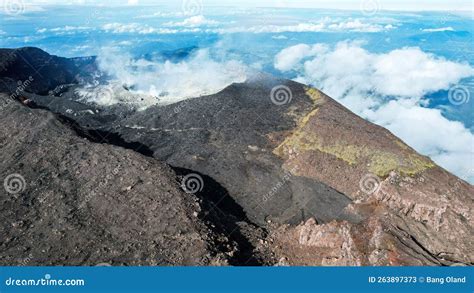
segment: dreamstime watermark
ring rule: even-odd
[[[380,178],[377,176],[373,174],[367,174],[363,176],[359,182],[359,186],[361,191],[368,195],[374,194],[375,193],[380,189],[381,185]]]
[[[23,1],[21,0],[3,0],[3,11],[8,15],[12,16],[16,16],[21,14],[25,12],[26,8],[26,7]]]
[[[28,266],[33,259],[34,258],[32,254],[30,253],[28,256],[20,261],[20,266]]]
[[[273,187],[269,192],[262,196],[262,201],[265,202],[266,202],[273,198],[276,193],[289,181],[290,181],[293,176],[292,174],[294,174],[296,170],[296,168],[292,170],[287,172],[286,172],[282,179],[274,186]]]
[[[380,2],[377,0],[361,0],[360,5],[360,10],[364,15],[368,16],[372,16],[378,13],[380,9]]]
[[[10,96],[9,98],[5,98],[4,100],[2,99],[0,103],[0,111],[2,111],[11,104],[13,103],[13,101]]]
[[[112,85],[108,84],[88,87],[90,86],[81,87],[74,90],[75,94],[76,94],[82,98],[82,99],[96,101],[104,101],[102,102],[107,103],[109,102],[116,97],[114,89]],[[122,97],[118,97],[116,98],[122,100]]]
[[[93,11],[92,14],[88,15],[88,16],[85,21],[84,23],[85,25],[89,25],[100,16],[100,11],[101,10],[97,9]]]
[[[175,114],[179,114],[181,111],[187,107],[190,101],[190,99],[185,99],[187,100],[184,100],[178,103],[177,104],[173,109],[173,113]]]
[[[186,193],[190,194],[194,194],[203,190],[204,186],[204,182],[202,177],[199,175],[195,173],[191,173],[185,176],[184,176],[181,182],[181,187]]]
[[[18,81],[17,83],[17,87],[16,89],[10,96],[11,99],[17,100],[22,93],[29,87],[34,80],[35,79],[31,76],[29,76],[29,77],[27,80],[23,81]]]
[[[114,91],[112,87],[113,86],[107,85],[106,86],[102,86],[98,87],[97,92],[98,97],[106,101],[111,101],[114,96]]]
[[[192,16],[201,15],[203,10],[203,4],[202,0],[183,0],[182,3],[182,13],[186,16]]]
[[[6,192],[12,195],[14,195],[18,194],[22,192],[26,189],[26,183],[25,179],[22,175],[15,173],[7,176],[4,180],[4,188]]]
[[[450,103],[456,106],[457,106],[468,103],[470,99],[470,92],[468,88],[464,86],[458,85],[451,87],[448,92],[448,98]]]
[[[43,278],[37,279],[14,279],[10,277],[5,280],[5,284],[7,287],[24,286],[46,286],[50,287],[59,286],[85,286],[85,279],[53,279],[50,274],[46,274]]]
[[[273,87],[270,94],[270,98],[272,102],[272,103],[278,106],[289,104],[292,100],[293,98],[293,94],[291,90],[288,86],[283,85],[280,85]]]

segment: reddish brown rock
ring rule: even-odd
[[[312,178],[321,181],[351,197],[355,201],[346,210],[362,218],[357,224],[341,221],[318,225],[311,220],[294,228],[286,227],[277,230],[274,237],[280,241],[278,252],[295,265],[431,265],[474,264],[474,243],[472,211],[474,190],[473,186],[435,165],[431,160],[418,154],[385,129],[374,125],[356,116],[317,90],[308,89],[307,93],[314,101],[314,108],[299,120],[297,128],[282,140],[274,152],[285,160],[283,167],[296,175]]]

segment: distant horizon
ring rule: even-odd
[[[106,6],[114,7],[117,6],[162,6],[167,7],[180,6],[184,3],[202,3],[203,6],[216,7],[228,7],[257,8],[313,9],[344,10],[355,11],[368,6],[381,11],[421,12],[453,11],[466,12],[471,12],[474,18],[473,2],[462,0],[448,2],[439,0],[429,1],[426,0],[413,2],[405,0],[398,1],[386,0],[363,0],[359,1],[341,0],[333,1],[321,0],[317,1],[297,0],[292,1],[272,0],[254,1],[244,0],[229,2],[231,1],[201,0],[185,0],[172,3],[162,0],[157,1],[143,0],[117,0],[104,2],[102,1],[77,0],[68,1],[46,0],[33,0],[23,4],[27,6]],[[8,0],[3,0],[2,3]]]

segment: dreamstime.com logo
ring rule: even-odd
[[[21,14],[25,12],[25,5],[23,1],[21,0],[3,0],[3,11],[8,15],[12,16],[16,16]]]
[[[10,98],[14,100],[18,99],[32,83],[34,80],[35,79],[31,76],[29,76],[29,78],[27,80],[23,81],[19,80],[18,82],[17,80],[17,87],[15,91],[10,95]]]
[[[202,0],[183,0],[182,3],[182,13],[186,16],[192,16],[201,15],[202,13],[203,8],[203,4]]]
[[[360,190],[364,193],[368,195],[370,195],[375,193],[380,189],[381,185],[380,178],[377,176],[373,174],[365,174],[361,179],[359,183]]]
[[[470,92],[468,88],[464,86],[458,85],[455,86],[450,88],[448,92],[448,98],[451,104],[457,106],[468,103],[470,99]]]
[[[36,286],[46,286],[50,287],[59,286],[85,286],[85,280],[81,279],[52,279],[51,274],[46,274],[43,278],[37,279],[17,279],[9,278],[5,280],[5,285],[8,287]]]
[[[278,193],[280,189],[284,187],[284,185],[288,183],[296,172],[297,172],[297,168],[293,168],[293,169],[285,173],[285,174],[281,180],[274,186],[273,186],[271,190],[262,196],[262,201],[265,202],[269,201],[270,200]]]
[[[284,85],[279,85],[274,87],[273,87],[270,94],[270,98],[273,104],[277,105],[278,106],[289,104],[292,100],[293,98],[293,94],[290,88]]]
[[[204,183],[203,179],[200,175],[193,173],[187,175],[182,179],[181,186],[184,191],[189,194],[194,194],[202,191],[204,187]]]
[[[23,176],[15,173],[16,174],[11,174],[7,176],[4,180],[4,188],[6,192],[12,195],[14,195],[18,194],[22,192],[26,189],[26,182]]]
[[[378,0],[362,0],[360,3],[360,10],[364,15],[369,16],[373,16],[379,12],[380,8],[380,4]]]

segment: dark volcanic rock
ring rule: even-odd
[[[277,106],[271,102],[270,95],[271,88],[281,82],[261,79],[244,84],[235,84],[215,95],[188,100],[177,104],[163,107],[156,107],[138,113],[112,126],[124,139],[138,141],[149,146],[155,153],[155,157],[162,159],[171,165],[199,171],[213,178],[222,184],[244,209],[250,219],[260,224],[270,220],[282,223],[297,223],[312,216],[322,221],[344,218],[343,209],[351,202],[346,196],[322,183],[299,176],[295,176],[281,168],[283,162],[271,152],[277,145],[269,137],[272,133],[289,131],[295,127],[295,121],[287,112],[286,107]],[[299,89],[293,93],[294,115],[302,114],[311,107],[311,100]]]
[[[95,106],[89,106],[91,114],[78,115],[66,113],[67,109],[73,109],[73,113],[85,110],[77,103],[58,98],[30,97],[37,102],[50,105],[51,110],[67,115],[86,128],[95,128],[97,124],[102,129],[119,134],[125,141],[137,141],[149,147],[154,153],[155,157],[165,161],[173,167],[183,168],[209,176],[221,184],[244,210],[251,221],[262,225],[268,220],[284,223],[296,224],[310,217],[314,217],[323,222],[335,219],[349,219],[343,210],[351,201],[347,196],[320,182],[300,176],[295,176],[282,168],[283,161],[271,152],[279,145],[271,137],[273,133],[291,131],[296,125],[295,117],[310,111],[312,102],[305,92],[304,88],[295,83],[287,82],[294,92],[291,108],[296,112],[288,114],[288,107],[274,105],[270,98],[271,88],[283,81],[273,80],[265,76],[245,84],[235,84],[215,95],[192,99],[168,106],[154,107],[120,117],[125,110],[117,107],[112,115],[109,110],[96,113]]]
[[[54,90],[59,86],[78,82],[85,79],[90,79],[92,75],[96,72],[95,57],[77,58],[64,58],[51,55],[37,48],[27,47],[16,49],[0,49],[0,92],[12,94],[18,91],[17,88],[22,87],[21,89],[31,93],[44,94]]]
[[[225,227],[220,228],[246,253],[240,253],[239,263],[256,251],[273,251],[283,264],[304,265],[472,265],[474,247],[472,210],[474,206],[474,187],[439,167],[428,158],[417,153],[387,130],[362,119],[319,91],[300,84],[259,74],[245,83],[232,85],[217,94],[183,101],[172,105],[151,107],[143,111],[136,111],[124,105],[105,107],[79,102],[73,88],[67,89],[61,97],[24,94],[32,101],[74,121],[87,132],[99,137],[98,142],[122,146],[139,144],[146,149],[146,153],[169,164],[181,175],[196,173],[203,177],[204,189],[196,195],[207,201],[206,210],[211,212],[205,219],[217,224],[222,220]],[[277,87],[286,92],[287,102],[277,103],[271,99],[271,91]],[[270,235],[257,246],[258,237],[265,237],[254,224],[266,229]],[[31,175],[41,179],[41,171],[36,169],[36,175]],[[8,154],[16,154],[10,148]],[[75,183],[80,178],[71,178]]]
[[[429,159],[418,154],[389,132],[358,117],[322,93],[293,82],[276,80],[265,76],[242,84],[235,84],[215,95],[188,100],[164,107],[153,107],[141,112],[130,113],[119,119],[106,119],[101,128],[117,133],[127,141],[137,141],[149,147],[157,157],[176,167],[192,170],[208,176],[221,184],[242,208],[250,220],[260,225],[269,220],[282,224],[294,224],[314,217],[317,223],[295,228],[277,228],[270,238],[276,243],[276,253],[287,259],[291,265],[446,265],[460,263],[469,264],[473,261],[469,251],[473,249],[472,228],[473,187],[438,167]],[[270,97],[272,86],[284,83],[292,92],[292,102],[281,107],[272,103]],[[93,118],[97,122],[101,113],[74,117],[82,126],[90,125]],[[343,251],[331,248],[336,240],[347,250]]]
[[[199,201],[192,195],[185,194],[180,190],[173,171],[165,165],[152,158],[147,158],[134,151],[108,145],[93,143],[77,136],[75,132],[61,124],[54,115],[42,110],[31,110],[5,97],[0,95],[0,177],[5,186],[0,189],[0,265],[96,265],[100,264],[121,265],[218,265],[227,263],[226,256],[215,249],[221,242],[229,246],[229,253],[233,250],[233,244],[211,230],[196,216],[201,213]]]

